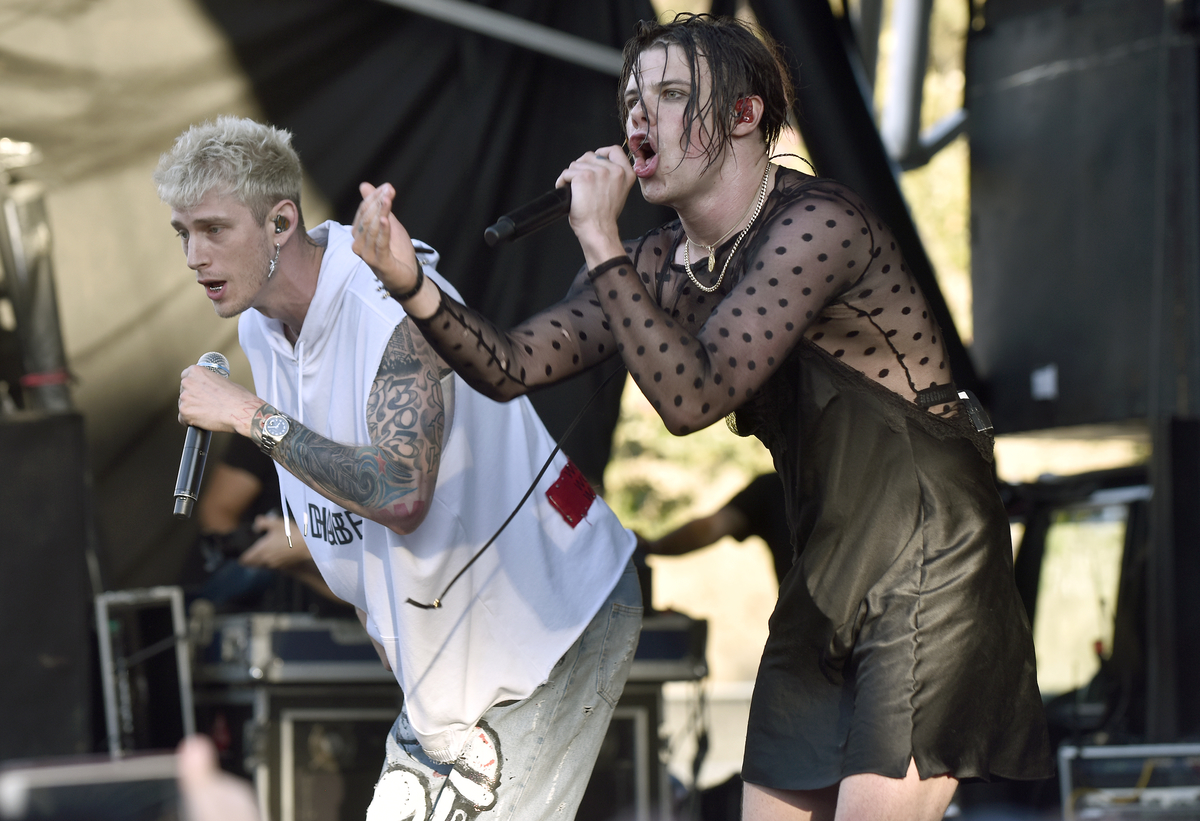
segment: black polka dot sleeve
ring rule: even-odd
[[[505,334],[445,296],[438,314],[419,325],[441,354],[475,387],[501,400],[574,373],[617,353],[671,431],[681,435],[712,424],[751,398],[788,357],[803,336],[867,377],[912,400],[921,389],[950,382],[939,331],[887,228],[846,187],[781,169],[764,211],[729,259],[734,240],[717,249],[712,272],[705,257],[691,262],[691,277],[678,262],[683,234],[677,222],[626,245],[631,257],[598,268],[591,279],[582,271],[565,300]],[[729,267],[719,287],[709,292],[728,260]]]
[[[506,332],[475,312],[443,293],[438,311],[430,318],[413,321],[440,354],[473,388],[498,401],[505,401],[593,366],[616,353],[616,346],[585,271],[581,270],[564,300]]]
[[[836,197],[809,196],[789,207],[773,209],[742,253],[735,280],[697,331],[688,331],[653,301],[631,270],[619,267],[594,280],[595,289],[632,376],[673,433],[688,433],[727,415],[752,396],[789,353],[811,321],[849,284],[858,280],[872,258],[871,232],[861,233],[865,220],[847,215],[846,204]],[[691,266],[699,285],[684,273],[678,280],[679,302],[693,303],[725,262],[719,248],[713,274],[704,259]]]

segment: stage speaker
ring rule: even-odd
[[[970,118],[971,262],[973,283],[974,339],[972,351],[997,434],[1083,425],[1112,425],[1197,407],[1200,329],[1195,318],[1200,307],[1197,130],[1200,126],[1196,43],[1164,18],[1166,4],[1123,0],[1093,4],[1045,0],[988,0],[985,26],[968,37],[965,91]]]
[[[0,414],[0,626],[0,655],[5,673],[0,677],[0,760],[90,752],[92,747],[91,702],[92,642],[88,624],[91,601],[85,558],[86,535],[85,444],[82,418],[75,414]]]

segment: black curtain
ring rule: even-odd
[[[482,241],[483,230],[499,216],[550,189],[561,170],[585,151],[624,140],[618,116],[616,78],[372,0],[267,0],[250,4],[229,0],[202,0],[209,14],[227,36],[270,123],[293,131],[295,147],[314,182],[333,205],[337,220],[349,223],[360,200],[357,184],[391,182],[398,190],[395,213],[411,234],[441,252],[440,271],[460,290],[467,302],[501,324],[511,325],[561,298],[584,259],[565,220],[535,235],[493,250]],[[635,22],[655,16],[649,0],[497,0],[479,4],[617,49],[633,34]],[[591,481],[599,483],[607,460],[624,377],[620,374],[609,382],[564,447]],[[615,366],[615,361],[530,397],[556,439]],[[633,237],[673,217],[669,211],[648,205],[633,192],[621,221],[622,236]]]

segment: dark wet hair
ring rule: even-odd
[[[698,120],[709,144],[705,150],[708,168],[732,141],[731,131],[735,124],[734,105],[739,98],[756,95],[762,98],[764,107],[760,125],[768,150],[776,144],[786,123],[793,99],[793,89],[788,68],[781,57],[779,46],[763,31],[736,18],[702,14],[680,13],[669,23],[642,21],[637,24],[634,35],[624,46],[624,61],[618,91],[620,113],[623,121],[626,115],[625,91],[640,54],[655,46],[676,46],[682,51],[689,69],[692,88],[699,88],[701,59],[706,62],[710,71],[711,85],[709,99],[700,101],[695,94],[689,96],[684,113],[684,130],[690,147],[692,125]]]

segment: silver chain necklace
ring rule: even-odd
[[[696,287],[704,293],[713,293],[720,287],[731,261],[737,250],[740,243],[758,217],[765,202],[772,163],[769,161],[766,168],[757,198],[757,203],[750,220],[737,237],[723,266],[719,277],[712,286],[705,286],[700,283],[693,272],[690,263],[690,245],[692,241],[685,231],[684,267],[688,276]],[[709,272],[715,269],[714,246],[700,246],[709,249]]]

